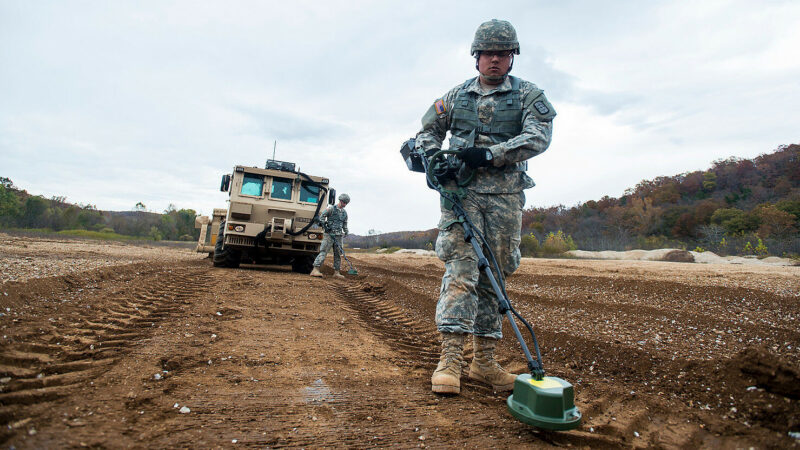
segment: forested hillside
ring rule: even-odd
[[[91,204],[79,205],[68,203],[64,197],[54,197],[49,199],[31,194],[14,186],[11,179],[0,177],[0,229],[7,228],[37,229],[51,231],[86,230],[108,235],[115,234],[139,238],[157,240],[196,240],[200,232],[193,227],[196,213],[193,209],[176,209],[172,204],[163,214],[146,211],[146,206],[140,203],[135,206],[133,211],[101,211]]]
[[[569,208],[562,206],[530,209],[524,212],[523,229],[528,236],[532,235],[542,240],[548,233],[560,230],[571,237],[579,248],[587,250],[620,250],[634,248],[657,248],[675,246],[692,249],[698,247],[724,254],[756,253],[779,255],[800,253],[800,145],[789,145],[751,160],[734,158],[715,161],[709,169],[642,181],[619,198],[606,197]]]
[[[731,158],[715,161],[709,169],[642,181],[619,198],[607,196],[571,207],[561,205],[544,208],[532,208],[524,211],[522,245],[523,255],[555,254],[568,249],[607,250],[648,249],[670,247],[713,251],[720,254],[752,254],[790,256],[800,254],[800,145],[789,145],[753,159]],[[436,229],[422,232],[406,232],[364,237],[354,237],[348,241],[355,246],[397,246],[417,248],[431,248],[436,236]]]

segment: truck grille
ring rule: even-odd
[[[227,235],[226,238],[226,244],[232,245],[247,246],[253,246],[254,242],[254,239],[250,237],[245,236],[231,235]]]
[[[309,250],[313,251],[317,250],[317,244],[309,243],[292,242],[292,249],[303,250]]]

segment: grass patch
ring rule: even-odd
[[[121,235],[113,232],[95,231],[78,229],[57,231],[47,228],[5,228],[0,231],[15,235],[28,236],[53,237],[71,237],[92,239],[105,240],[130,241],[150,241],[150,239],[145,237],[140,237]]]
[[[77,229],[75,230],[63,230],[56,233],[57,235],[66,236],[70,236],[103,240],[119,240],[123,241],[142,240],[149,240],[146,238],[122,235],[112,232],[94,231]]]

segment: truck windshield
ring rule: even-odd
[[[271,190],[270,197],[274,199],[291,200],[292,188],[293,183],[291,179],[281,178],[274,177],[272,182],[272,186]]]
[[[263,187],[264,181],[263,176],[259,175],[245,173],[243,179],[241,191],[241,194],[246,195],[257,196],[261,196],[263,192]]]
[[[314,203],[318,203],[319,197],[320,188],[312,185],[307,182],[301,182],[300,197],[300,202]]]

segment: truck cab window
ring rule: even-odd
[[[314,203],[314,204],[318,203],[319,199],[320,188],[312,185],[307,182],[302,182],[300,192],[300,202]]]
[[[293,183],[291,179],[281,178],[274,177],[272,181],[272,186],[271,190],[270,197],[274,199],[291,200],[292,191],[292,187]]]
[[[243,177],[241,192],[242,195],[259,196],[263,195],[263,187],[264,181],[263,176],[253,174],[249,174],[245,173]]]

